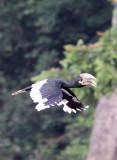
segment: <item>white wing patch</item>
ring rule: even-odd
[[[77,113],[77,111],[76,110],[71,108],[67,106],[68,101],[64,99],[59,103],[57,104],[58,106],[63,105],[64,105],[63,110],[64,112],[68,112],[70,115],[72,112]],[[85,107],[81,109],[85,110],[90,107],[88,106],[83,106]],[[81,110],[77,108],[78,111],[82,111]]]
[[[47,100],[45,97],[43,100],[41,93],[40,94],[40,89],[44,83],[46,83],[47,80],[43,80],[43,81],[38,82],[32,85],[32,90],[31,88],[30,96],[34,102],[34,103],[38,103],[36,107],[37,110],[40,111],[46,109],[44,108],[48,108],[51,106],[46,105],[45,107],[44,102],[48,101]]]
[[[72,112],[76,113],[76,110],[71,108],[67,106],[68,101],[64,99],[59,103],[57,105],[59,106],[63,105],[64,106],[63,109],[64,112],[68,112],[70,115]]]

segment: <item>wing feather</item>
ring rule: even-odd
[[[37,110],[39,111],[45,109],[45,108],[49,108],[51,106],[57,105],[58,103],[62,101],[62,93],[60,89],[61,88],[61,84],[59,80],[53,79],[47,79],[42,81],[41,81],[32,85],[32,90],[31,88],[30,96],[35,103],[39,103],[38,104],[36,107]]]
[[[63,99],[65,99],[67,103],[65,104],[63,109],[64,111],[69,113],[74,112],[75,114],[77,110],[80,111],[83,109],[84,110],[89,107],[87,106],[82,105],[82,104],[75,95],[69,88],[61,88],[63,96]]]

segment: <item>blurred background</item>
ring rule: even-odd
[[[108,102],[109,99],[114,93],[117,83],[117,17],[116,0],[112,1],[104,0],[88,0],[22,0],[18,1],[12,0],[0,0],[0,94],[0,160],[66,160],[85,160],[87,156],[91,137],[91,133],[95,117],[95,111],[98,106],[102,108],[105,106],[100,106],[99,100],[104,96]],[[47,78],[58,78],[68,80],[71,78],[77,77],[81,72],[86,72],[94,75],[97,79],[98,87],[96,88],[87,87],[80,89],[73,89],[78,98],[85,104],[90,105],[89,109],[81,113],[68,115],[68,114],[63,112],[62,107],[53,107],[40,112],[35,111],[35,105],[29,97],[29,93],[16,96],[11,95],[13,92],[29,85],[37,81]],[[104,156],[102,160],[108,160]],[[108,112],[106,108],[103,113]],[[113,114],[117,113],[117,108]],[[109,117],[108,115],[105,119]]]

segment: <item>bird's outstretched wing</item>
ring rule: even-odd
[[[39,111],[42,110],[51,106],[57,106],[64,105],[63,109],[64,111],[69,113],[74,112],[75,114],[77,110],[81,111],[81,109],[85,109],[85,108],[77,98],[73,92],[70,89],[61,87],[61,82],[59,80],[53,79],[48,79],[41,81],[32,85],[32,88],[30,92],[30,96],[35,103],[39,103],[36,105],[36,109]]]
[[[62,93],[60,87],[61,89],[61,84],[59,80],[53,79],[48,79],[41,81],[32,85],[32,88],[30,92],[30,96],[35,103],[38,103],[36,107],[36,108],[38,111],[42,110],[46,108],[49,108],[51,106],[55,106],[61,102],[62,100]]]
[[[61,88],[63,96],[63,100],[66,101],[66,104],[65,104],[63,109],[64,111],[69,113],[74,112],[75,114],[77,110],[80,111],[83,109],[84,110],[89,107],[87,106],[82,105],[82,104],[77,98],[73,92],[68,88],[64,88],[66,87],[62,88]]]

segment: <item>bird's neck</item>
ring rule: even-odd
[[[68,88],[76,88],[77,87],[75,83],[72,81],[62,81],[62,86]]]

